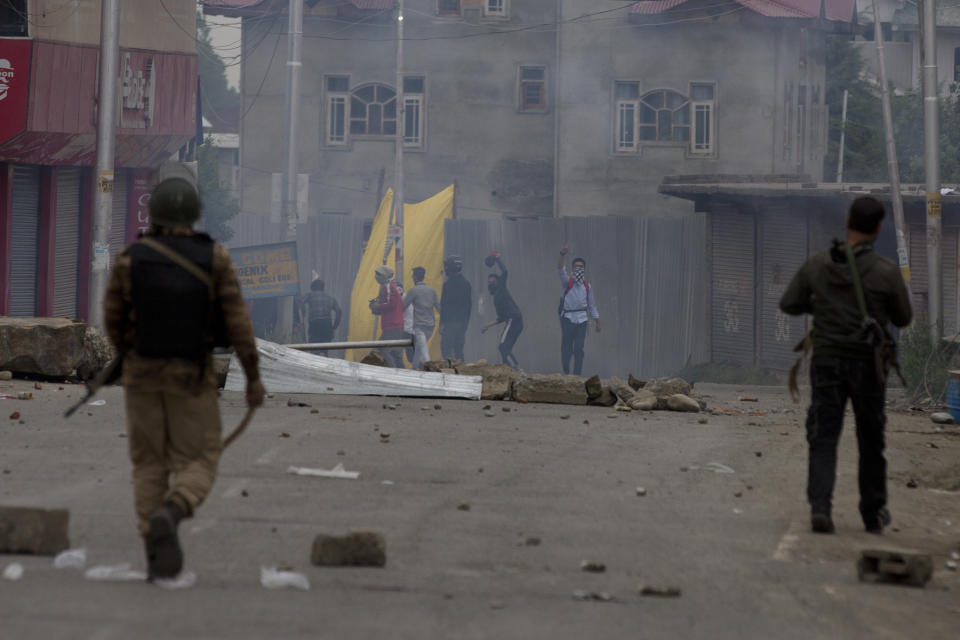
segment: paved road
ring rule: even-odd
[[[90,582],[77,570],[55,570],[49,558],[1,557],[0,565],[20,561],[27,571],[19,582],[0,580],[0,638],[390,638],[711,638],[956,638],[960,627],[960,578],[943,568],[947,554],[960,546],[960,493],[935,488],[952,482],[948,467],[960,458],[960,439],[947,429],[938,433],[924,417],[897,416],[890,425],[892,507],[898,528],[881,539],[862,533],[856,506],[853,438],[845,437],[835,537],[809,534],[803,492],[806,458],[799,413],[779,412],[789,405],[779,390],[703,385],[709,404],[768,414],[709,417],[706,425],[690,414],[613,414],[609,409],[492,403],[493,417],[485,417],[481,402],[407,400],[392,411],[379,398],[297,397],[317,408],[288,407],[285,394],[267,401],[248,433],[226,453],[217,487],[197,518],[181,525],[188,565],[199,581],[188,590],[165,591],[146,584]],[[88,564],[144,563],[134,524],[120,389],[103,392],[106,406],[91,406],[67,423],[58,416],[81,389],[45,384],[32,401],[0,401],[0,504],[70,508],[72,545],[88,549]],[[936,580],[924,590],[858,584],[853,567],[857,549],[879,545],[922,548],[936,554]],[[309,566],[309,550],[314,535],[368,528],[385,532],[389,564],[383,569],[330,569]],[[259,585],[260,566],[287,563],[310,577],[311,591],[268,591]],[[340,462],[363,475],[356,481],[290,476],[288,466],[331,467]],[[650,598],[637,595],[638,583],[681,587],[681,598]],[[243,411],[239,394],[223,395],[226,423],[235,425]],[[610,593],[615,602],[579,602],[571,597],[575,589]],[[583,559],[606,563],[606,573],[581,572]],[[30,388],[28,382],[0,383],[0,393]],[[921,489],[906,489],[905,477],[921,477]],[[738,403],[743,391],[761,397],[758,403]],[[19,409],[25,424],[6,417]],[[735,472],[716,473],[716,462]]]

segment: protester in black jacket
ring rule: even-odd
[[[498,348],[501,355],[502,362],[519,370],[519,364],[512,352],[513,348],[523,329],[523,318],[519,308],[507,288],[507,282],[508,272],[503,263],[499,251],[493,251],[484,261],[489,268],[496,264],[500,271],[500,275],[492,273],[488,276],[488,289],[492,296],[497,315],[497,319],[484,325],[482,332],[486,332],[489,328],[498,324],[505,324],[500,334]]]
[[[472,287],[462,274],[462,259],[457,256],[448,256],[444,262],[444,269],[447,279],[442,286],[440,320],[441,348],[442,358],[464,359],[464,349],[465,335],[469,322],[472,304]]]

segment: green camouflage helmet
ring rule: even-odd
[[[150,219],[153,224],[166,227],[191,226],[199,219],[201,210],[201,202],[196,188],[186,180],[182,178],[169,178],[160,182],[151,193],[149,204]]]

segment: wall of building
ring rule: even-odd
[[[173,52],[196,53],[196,2],[191,0],[137,0],[120,0],[119,38],[121,47]],[[30,18],[29,33],[31,38],[82,44],[99,44],[101,16],[101,0],[80,0],[69,2],[62,0],[32,0],[28,4]]]
[[[673,24],[658,26],[620,23],[606,26],[570,24],[564,27],[561,47],[563,60],[560,153],[560,215],[634,215],[638,213],[669,214],[692,210],[690,203],[656,193],[663,176],[673,174],[764,173],[809,173],[816,180],[822,171],[824,109],[822,105],[824,68],[820,33],[809,29],[801,32],[792,21],[775,21],[741,13],[714,22]],[[670,89],[688,96],[690,82],[716,82],[715,153],[706,157],[692,156],[688,144],[642,144],[638,153],[617,153],[614,148],[616,114],[614,90],[615,81],[639,81],[641,94],[654,89]],[[798,128],[798,86],[807,85],[804,105],[807,115],[805,130]],[[564,0],[564,15],[578,15],[591,4],[584,0]]]
[[[550,215],[552,203],[553,110],[551,94],[554,33],[531,30],[499,35],[477,35],[493,28],[514,29],[553,21],[554,5],[550,0],[513,3],[509,21],[474,21],[433,16],[435,0],[409,0],[405,25],[405,74],[425,76],[425,143],[423,149],[405,152],[406,201],[417,203],[455,182],[458,187],[457,214],[474,217],[498,217],[502,215]],[[351,89],[368,82],[396,86],[394,24],[389,14],[355,25],[308,15],[304,25],[299,161],[300,171],[311,173],[309,212],[346,212],[371,218],[376,211],[381,184],[384,190],[394,184],[394,143],[391,137],[372,140],[352,139],[345,148],[330,147],[324,143],[324,80],[327,75],[349,75]],[[245,19],[244,42],[248,54],[243,67],[244,110],[249,110],[242,124],[243,211],[262,213],[270,212],[271,172],[285,171],[285,73],[286,39],[278,33],[286,29],[285,19]],[[549,108],[543,113],[520,113],[517,108],[517,73],[521,63],[546,66]]]

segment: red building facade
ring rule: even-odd
[[[50,316],[86,319],[92,239],[98,93],[99,47],[86,43],[73,43],[35,38],[0,38],[0,316]],[[110,245],[113,256],[146,227],[147,177],[153,168],[172,157],[197,134],[197,54],[121,47],[119,62],[113,205]]]

